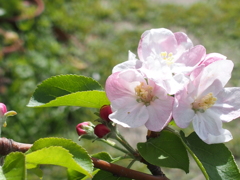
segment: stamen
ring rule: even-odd
[[[155,100],[156,99],[153,94],[153,87],[143,82],[141,82],[141,84],[135,87],[135,92],[137,96],[137,102],[143,102],[146,106],[150,105],[150,102]]]
[[[195,100],[194,103],[192,103],[193,110],[201,112],[205,112],[208,109],[214,105],[217,100],[217,98],[213,96],[213,93],[209,93],[201,99],[199,100]]]
[[[174,57],[173,58],[173,53],[169,52],[171,53],[164,52],[161,52],[160,55],[165,61],[166,59],[167,64],[170,65],[174,63],[173,61]]]

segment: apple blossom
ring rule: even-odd
[[[182,89],[185,84],[188,83],[188,79],[186,76],[194,70],[201,62],[205,56],[206,52],[205,48],[201,45],[193,46],[193,44],[189,37],[183,32],[178,32],[174,33],[168,29],[162,28],[157,29],[153,29],[145,31],[142,35],[138,47],[138,51],[139,61],[133,53],[129,52],[128,60],[118,65],[113,68],[113,73],[128,69],[139,69],[141,68],[146,71],[149,70],[153,74],[152,78],[156,79],[157,84],[159,77],[165,84],[166,89],[169,94],[174,94],[181,89]]]
[[[135,69],[130,69],[114,73],[107,78],[105,89],[108,97],[111,103],[113,113],[108,116],[112,121],[125,127],[132,128],[138,127],[144,125],[151,131],[160,131],[168,124],[171,119],[172,115],[172,111],[173,97],[169,96],[166,91],[163,84],[161,85],[157,84],[145,74]]]
[[[239,117],[240,115],[240,101],[239,97],[240,93],[240,87],[224,88],[224,87],[230,78],[233,67],[232,61],[228,60],[219,60],[209,64],[199,72],[193,72],[194,76],[191,74],[191,80],[185,89],[183,89],[175,94],[175,100],[173,108],[173,117],[177,125],[182,128],[186,128],[192,121],[194,130],[203,141],[209,144],[217,143],[221,143],[231,141],[232,137],[231,133],[227,130],[222,128],[222,122],[229,122]],[[200,71],[197,68],[196,71]]]

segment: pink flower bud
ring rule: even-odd
[[[90,122],[81,122],[83,123],[79,123],[76,127],[76,130],[79,136],[86,134],[87,134],[86,129],[87,128],[92,125]]]
[[[0,104],[0,115],[2,118],[7,111],[7,108],[5,104],[1,103]]]
[[[102,138],[110,132],[110,130],[106,125],[102,124],[100,124],[96,125],[96,127],[94,129],[94,131],[95,135],[96,135],[100,138]]]
[[[108,122],[112,120],[109,119],[109,116],[112,112],[110,105],[105,105],[101,107],[100,112],[100,117],[104,120]]]

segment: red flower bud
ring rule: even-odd
[[[96,127],[94,129],[94,131],[95,135],[99,137],[100,138],[104,137],[106,135],[110,132],[110,130],[106,125],[102,124],[100,124],[96,125]]]
[[[0,103],[0,117],[3,117],[4,115],[7,111],[6,105],[2,103]]]
[[[81,122],[83,123],[79,123],[76,127],[76,130],[79,136],[86,134],[88,133],[86,132],[85,129],[86,128],[88,127],[92,125],[91,124],[90,122]]]
[[[112,112],[110,105],[105,105],[101,107],[100,112],[100,117],[104,120],[108,122],[112,120],[109,119],[109,116]]]

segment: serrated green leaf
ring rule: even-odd
[[[29,154],[30,154],[36,151],[40,150],[44,148],[52,147],[56,146],[57,147],[61,147],[67,150],[72,156],[71,158],[84,170],[78,171],[86,175],[88,175],[92,173],[93,169],[93,165],[91,159],[92,158],[88,155],[87,151],[76,143],[68,139],[60,138],[42,138],[35,142],[28,152],[26,153]],[[68,167],[69,168],[73,169],[74,168]],[[35,164],[37,163],[32,163]]]
[[[62,75],[58,76],[54,76],[44,81],[38,86],[29,102],[27,106],[30,107],[44,107],[67,106],[78,106],[85,107],[100,108],[102,105],[109,104],[109,100],[107,99],[106,94],[103,90],[102,86],[98,82],[91,78],[83,76],[73,75]]]
[[[101,108],[103,105],[110,104],[105,92],[103,91],[99,91],[93,90],[95,91],[88,91],[78,92],[56,98],[56,99],[44,104],[31,98],[30,103],[29,101],[28,107],[48,107],[67,106],[76,106],[94,108]]]
[[[187,174],[189,171],[189,160],[187,152],[179,137],[173,133],[165,130],[161,131],[160,136],[156,138],[153,138],[144,143],[138,143],[137,146],[139,152],[144,159],[150,163],[157,166],[173,168],[178,168],[184,170]]]
[[[77,163],[73,157],[73,156],[69,151],[62,147],[58,146],[52,146],[50,147],[41,149],[30,153],[26,155],[26,162],[32,164],[45,164],[62,166],[67,168],[71,168],[72,169],[80,172],[91,177],[91,174]]]
[[[4,165],[1,167],[0,172],[0,179],[3,180],[25,180],[26,175],[25,160],[25,156],[23,153],[19,152],[13,152],[6,156],[5,160],[4,161]]]
[[[231,153],[228,149],[224,144],[210,144],[212,145],[207,144],[200,139],[195,132],[190,134],[186,139],[183,134],[184,133],[181,133],[181,137],[185,142],[187,146],[188,146],[198,159],[202,166],[201,168],[204,168],[203,171],[206,171],[207,175],[206,179],[213,180],[240,180],[240,173],[238,168]]]

